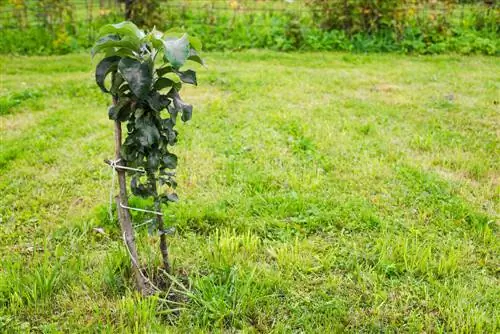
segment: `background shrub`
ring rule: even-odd
[[[284,51],[303,50],[335,50],[365,52],[397,52],[427,54],[451,52],[464,54],[479,53],[490,55],[498,55],[500,13],[498,5],[487,1],[445,0],[299,0],[292,1],[272,0],[209,0],[203,1],[181,0],[149,0],[133,2],[127,9],[131,19],[140,26],[146,21],[152,22],[162,31],[178,25],[206,41],[205,50],[235,50],[251,48],[261,48]],[[103,24],[122,19],[126,10],[124,1],[107,0],[91,1],[69,0],[44,0],[40,1],[22,0],[0,0],[0,26],[4,35],[0,42],[0,53],[37,54],[56,54],[88,49],[95,36],[95,31]],[[19,30],[24,34],[22,39],[17,38]]]

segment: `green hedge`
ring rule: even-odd
[[[252,48],[261,48],[285,51],[302,50],[306,51],[323,50],[341,50],[359,52],[395,52],[427,54],[449,53],[498,55],[500,41],[497,21],[498,9],[486,10],[478,6],[470,6],[470,10],[462,10],[459,15],[446,18],[446,22],[442,22],[439,17],[433,18],[426,15],[409,20],[392,28],[385,26],[370,32],[351,32],[334,28],[327,29],[314,20],[314,16],[284,11],[280,12],[257,12],[234,15],[227,13],[214,18],[212,12],[183,10],[179,15],[174,11],[165,11],[162,15],[168,24],[159,29],[167,29],[173,26],[181,26],[189,33],[199,36],[204,42],[204,50],[234,50]],[[0,53],[33,54],[59,54],[88,49],[92,45],[94,33],[103,23],[120,21],[122,16],[114,15],[100,17],[90,25],[86,22],[75,24],[69,23],[55,27],[31,27],[23,29],[3,29],[0,41]]]

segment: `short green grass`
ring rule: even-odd
[[[30,58],[1,56],[0,124],[0,332],[205,332],[230,331],[287,333],[294,332],[499,332],[500,309],[498,220],[500,185],[499,133],[500,65],[497,58],[448,56],[428,57],[326,53],[287,54],[259,51],[207,54],[208,69],[199,71],[199,87],[185,89],[184,98],[195,105],[193,121],[179,127],[181,139],[175,150],[180,159],[178,174],[180,202],[165,209],[168,224],[177,230],[169,239],[178,283],[173,286],[178,302],[159,297],[139,298],[132,290],[130,267],[117,225],[107,218],[111,170],[101,161],[113,155],[113,125],[107,118],[108,97],[100,93],[93,81],[93,65],[87,55]],[[146,225],[136,229],[143,262],[152,271],[160,264],[156,237],[148,235]],[[150,203],[134,198],[132,204],[147,208]],[[133,213],[137,225],[150,217]]]

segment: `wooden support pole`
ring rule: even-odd
[[[116,198],[118,216],[124,241],[128,250],[128,252],[131,258],[133,275],[136,281],[136,287],[139,292],[144,295],[147,294],[146,283],[141,271],[135,240],[130,211],[122,206],[128,206],[128,202],[126,178],[125,172],[123,169],[115,168],[118,177],[119,187],[119,194]],[[122,143],[122,135],[121,122],[115,120],[115,160],[117,165],[122,165],[120,152]]]

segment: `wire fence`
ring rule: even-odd
[[[89,26],[109,20],[124,19],[125,6],[122,0],[0,0],[0,29],[25,29],[31,27],[45,27],[49,29],[55,25],[80,25],[85,24]],[[317,15],[322,15],[321,8],[308,6],[305,0],[160,0],[160,11],[165,22],[187,19],[209,25],[218,25],[218,18],[259,15],[280,15],[285,13],[298,18]],[[399,6],[396,10],[403,12],[413,11],[416,16],[425,16],[452,13],[458,17],[466,15],[474,6],[474,11],[487,13],[494,10],[497,15],[499,9],[497,1],[485,0],[478,0],[471,3],[450,5],[445,1],[441,2],[437,1],[417,2],[410,6]]]

